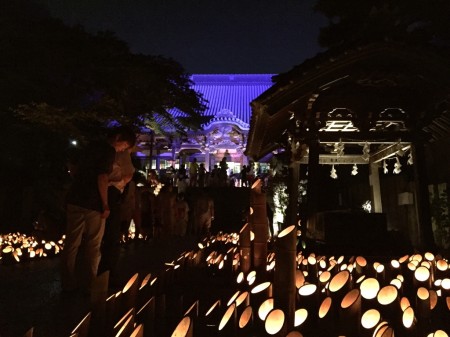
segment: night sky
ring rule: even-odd
[[[94,33],[100,30],[109,30],[115,32],[118,37],[127,42],[132,52],[170,57],[181,63],[188,73],[278,73],[287,71],[304,60],[315,56],[320,50],[317,41],[320,26],[326,25],[326,19],[312,10],[313,0],[130,0],[38,0],[48,6],[53,16],[61,19],[69,25],[80,24],[90,32]]]

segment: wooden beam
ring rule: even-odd
[[[370,156],[370,160],[369,161],[372,165],[372,163],[376,163],[381,161],[392,156],[401,150],[405,151],[410,148],[411,145],[408,143],[398,143],[389,146],[377,152]]]

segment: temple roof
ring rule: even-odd
[[[216,116],[219,112],[228,111],[233,113],[234,117],[248,125],[250,121],[251,109],[250,102],[273,85],[272,78],[273,74],[194,74],[190,76],[194,84],[193,89],[201,93],[208,102],[205,116]],[[176,111],[173,116],[177,117]]]

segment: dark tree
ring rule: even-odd
[[[319,37],[320,44],[324,47],[333,47],[387,40],[411,43],[431,43],[437,46],[450,46],[450,22],[447,17],[450,12],[450,2],[445,0],[398,0],[394,1],[388,0],[345,0],[341,1],[327,0],[318,0],[315,9],[325,15],[329,20],[329,26],[322,28]]]

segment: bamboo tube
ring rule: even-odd
[[[387,285],[380,289],[377,295],[377,301],[379,305],[378,307],[382,316],[383,317],[388,318],[392,322],[399,322],[402,314],[402,311],[400,307],[399,298],[399,293],[397,288],[393,285]]]
[[[116,337],[129,337],[132,333],[134,329],[134,312],[133,314],[128,316],[124,323],[120,326],[120,328],[115,336]]]
[[[416,309],[417,317],[421,318],[417,320],[417,325],[418,329],[423,333],[425,332],[425,328],[429,328],[431,313],[430,294],[427,288],[421,287],[417,289],[416,298]]]
[[[32,327],[21,337],[33,337],[34,328]]]
[[[267,333],[272,336],[279,337],[285,337],[287,332],[285,318],[285,313],[280,309],[272,309],[268,314],[265,320],[264,324],[266,333]]]
[[[251,336],[253,332],[253,323],[254,319],[253,314],[253,310],[251,306],[246,306],[248,307],[245,307],[240,316],[238,324],[238,336],[240,337],[244,337]]]
[[[411,306],[409,306],[403,311],[402,318],[402,325],[398,332],[400,336],[415,336],[416,334],[416,323],[417,321],[414,310]]]
[[[253,308],[259,308],[262,303],[267,299],[272,297],[273,296],[272,289],[272,283],[270,282],[263,282],[252,289],[250,293],[250,302]]]
[[[292,331],[290,332],[285,336],[288,337],[303,337],[303,336],[300,332],[296,331]]]
[[[360,336],[363,337],[370,337],[374,334],[376,326],[380,323],[381,317],[381,315],[379,311],[375,309],[370,309],[368,310],[362,314],[361,321],[361,325],[362,329],[360,329]]]
[[[328,295],[332,297],[335,302],[336,303],[340,303],[346,294],[347,294],[350,289],[349,282],[350,278],[350,274],[347,270],[343,270],[334,275],[330,281],[328,288]]]
[[[240,262],[240,270],[245,274],[247,274],[251,269],[251,265],[252,261],[251,256],[251,249],[250,230],[250,226],[247,222],[241,229],[239,235]]]
[[[300,287],[298,291],[298,306],[303,307],[301,308],[306,308],[312,312],[316,312],[318,311],[319,303],[319,295],[320,295],[317,290],[318,289],[316,284],[312,284],[308,283]]]
[[[150,284],[151,279],[151,275],[149,272],[142,280],[139,286],[138,290],[136,307],[139,308],[143,306],[151,297],[150,293],[151,283]]]
[[[139,274],[137,273],[130,278],[122,290],[121,303],[121,313],[123,313],[127,311],[132,308],[136,308],[137,302],[137,296],[139,289]]]
[[[380,289],[380,285],[377,279],[375,278],[367,278],[360,284],[361,296],[362,300],[361,301],[361,305],[362,311],[365,311],[372,308],[377,307],[377,302],[376,298],[378,293]]]
[[[340,308],[339,331],[342,334],[348,337],[357,337],[359,332],[359,325],[361,314],[361,293],[359,289],[352,289],[345,295],[341,302]]]
[[[221,301],[217,300],[211,305],[204,315],[200,316],[201,321],[199,325],[199,329],[195,329],[198,331],[199,330],[198,336],[217,336],[218,332],[218,326],[220,322],[220,315]]]
[[[262,184],[261,180],[257,179],[252,186],[250,194],[250,204],[253,210],[253,214],[250,216],[252,229],[255,235],[253,243],[253,265],[257,273],[258,279],[260,281],[266,281],[266,265],[267,253],[268,231],[268,224],[266,206],[266,197],[261,188]]]
[[[105,308],[105,321],[104,325],[106,332],[108,336],[112,334],[112,332],[116,319],[116,313],[115,315],[116,309],[115,310],[116,302],[116,294],[112,294],[111,296],[107,298]]]
[[[236,323],[237,319],[236,310],[236,304],[232,303],[227,309],[224,315],[223,315],[218,328],[218,336],[223,337],[221,336],[228,337],[234,337],[236,334],[236,327],[237,327]]]
[[[192,337],[194,336],[193,329],[193,324],[191,318],[188,316],[184,316],[181,320],[176,327],[171,336],[172,337]]]
[[[145,325],[144,337],[156,337],[155,330],[155,297],[152,297],[140,308],[136,315],[136,321],[141,324]]]
[[[432,281],[430,269],[424,266],[420,266],[415,269],[414,274],[413,283],[415,288],[424,287],[430,290]]]
[[[78,324],[72,331],[71,334],[77,334],[78,337],[88,337],[89,335],[89,331],[91,316],[91,312],[88,313],[88,314],[83,317],[83,318]]]
[[[300,308],[295,311],[294,328],[296,331],[300,331],[306,335],[313,335],[317,331],[317,327],[312,324],[312,319],[307,319],[310,315],[309,313],[315,312],[311,310],[308,311],[306,308]]]
[[[318,315],[318,330],[320,336],[331,336],[336,330],[336,316],[337,312],[333,307],[333,297],[326,297],[322,302],[319,308]]]
[[[279,233],[276,243],[275,252],[276,250],[276,264],[274,276],[274,284],[273,284],[275,307],[283,310],[286,316],[286,326],[287,330],[292,330],[294,326],[294,319],[296,296],[296,254],[296,235],[295,226],[291,225]]]
[[[132,337],[144,337],[144,327],[141,323],[140,325],[136,326],[131,335],[129,336]]]
[[[118,336],[120,332],[123,336],[123,329],[124,325],[128,323],[129,319],[131,318],[134,324],[135,309],[133,308],[132,308],[123,315],[116,323],[113,328],[113,336]],[[122,329],[122,333],[121,331]]]

